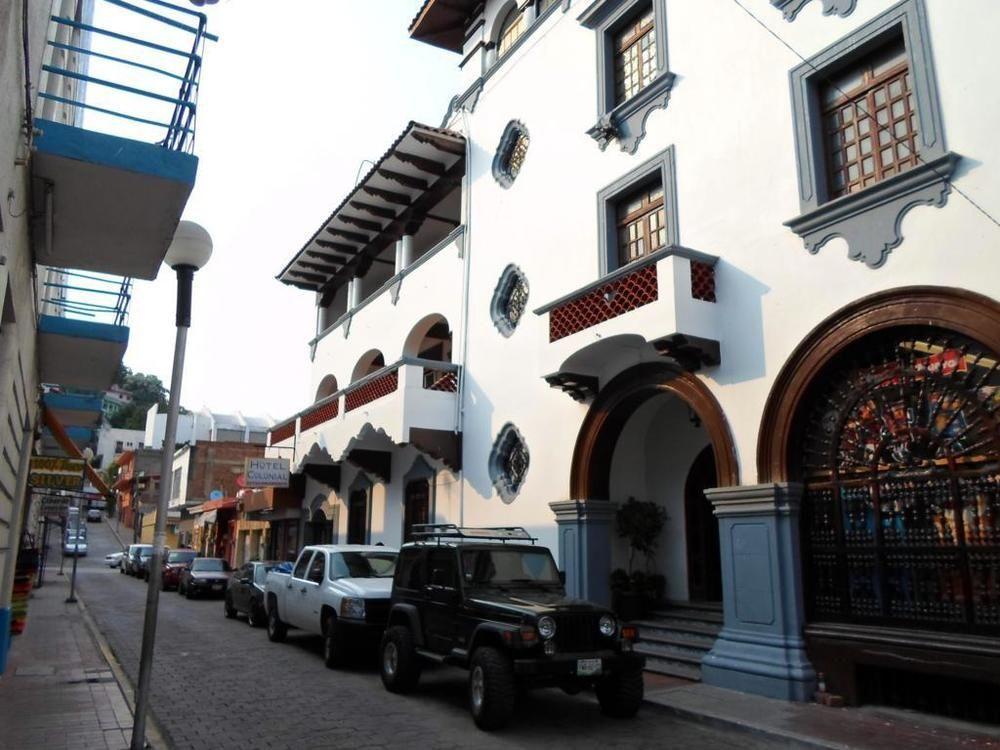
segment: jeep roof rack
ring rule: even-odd
[[[532,536],[522,527],[461,527],[455,524],[439,524],[414,524],[412,534],[414,538],[421,541],[451,539],[467,539],[500,541],[504,543],[509,541],[516,542],[531,542],[533,545],[537,538]]]

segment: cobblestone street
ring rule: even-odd
[[[613,721],[602,716],[593,697],[570,697],[555,689],[533,692],[520,702],[518,713],[509,728],[492,736],[476,730],[465,705],[465,673],[452,669],[427,670],[417,693],[404,697],[387,693],[379,680],[372,654],[345,671],[330,671],[323,666],[319,639],[292,634],[285,645],[270,644],[263,629],[251,629],[244,620],[225,620],[221,601],[188,600],[168,591],[161,600],[152,704],[156,721],[175,748],[206,750],[265,748],[461,747],[496,748],[531,747],[623,747],[729,748],[745,750],[770,746],[767,742],[739,732],[730,732],[673,717],[654,707],[645,707],[634,721]],[[118,548],[108,524],[91,524],[91,552],[80,565],[79,588],[88,608],[132,682],[137,678],[145,584],[103,565],[103,555]]]

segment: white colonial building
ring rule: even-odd
[[[629,556],[614,528],[614,509],[631,497],[659,503],[669,516],[652,568],[663,575],[675,622],[703,614],[696,628],[649,626],[649,667],[774,696],[806,700],[822,670],[827,688],[854,701],[912,702],[915,690],[958,715],[996,715],[1000,659],[1000,399],[1000,274],[993,254],[1000,245],[997,124],[1000,66],[989,62],[1000,6],[992,0],[469,0],[426,0],[411,24],[411,37],[454,53],[465,80],[439,127],[411,123],[282,270],[279,279],[316,295],[318,324],[312,340],[313,403],[271,430],[271,449],[308,477],[303,505],[311,538],[399,544],[419,521],[525,526],[557,552],[572,593],[607,601],[609,573]]]

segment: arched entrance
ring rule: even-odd
[[[855,702],[891,703],[977,718],[1000,719],[1000,659],[995,658],[1000,642],[1000,304],[966,291],[923,287],[890,291],[867,298],[819,326],[796,351],[779,376],[763,417],[758,458],[761,479],[802,482],[802,567],[810,658],[827,676],[828,687]]]
[[[630,497],[657,503],[668,513],[655,558],[646,571],[666,576],[666,598],[673,601],[721,601],[721,569],[719,561],[718,530],[704,489],[739,484],[734,445],[722,410],[705,384],[692,374],[666,363],[645,363],[629,369],[611,380],[599,393],[585,419],[577,440],[571,475],[571,496],[592,501],[610,500],[620,505]],[[611,537],[611,566],[626,567],[627,542],[618,539],[610,518],[607,531]],[[715,557],[707,562],[704,555]]]
[[[328,519],[326,515],[321,507],[317,507],[312,510],[311,515],[305,529],[305,544],[329,544],[333,542],[334,537],[332,521]]]

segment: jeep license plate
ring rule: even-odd
[[[577,676],[587,676],[600,675],[602,671],[602,660],[599,658],[595,658],[591,659],[577,659]]]

